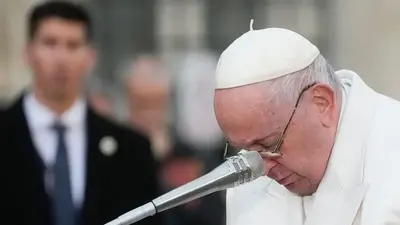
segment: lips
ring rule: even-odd
[[[287,169],[281,165],[276,162],[272,161],[268,161],[266,166],[267,170],[266,171],[266,175],[280,184],[286,186],[291,184],[297,181],[299,176],[295,173]]]
[[[284,169],[278,164],[274,166],[268,171],[267,176],[268,176],[273,179],[277,181],[278,182],[290,176],[294,172],[287,170]]]
[[[280,184],[286,187],[287,186],[296,182],[298,177],[295,173],[293,173],[288,176],[282,179],[276,181]]]

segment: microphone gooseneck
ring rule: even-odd
[[[264,175],[264,164],[262,159],[258,152],[242,150],[236,155],[227,159],[225,162],[210,172],[190,182],[167,193],[142,206],[132,210],[122,215],[116,219],[106,224],[107,225],[129,225],[160,212],[167,210],[212,193],[234,187],[250,182]]]

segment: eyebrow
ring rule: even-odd
[[[259,138],[253,140],[246,145],[250,145],[249,146],[256,144],[259,144],[261,142],[268,142],[268,145],[272,145],[278,140],[276,140],[281,134],[281,132],[275,131],[277,132],[273,132],[266,136]],[[229,143],[229,145],[235,148],[238,148],[236,143],[233,142],[228,139],[225,140]],[[265,146],[265,143],[264,144]]]

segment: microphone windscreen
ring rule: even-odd
[[[253,178],[252,180],[262,176],[265,174],[265,167],[264,162],[261,156],[258,152],[254,151],[249,151],[243,150],[238,153],[243,156],[246,160],[251,169]]]

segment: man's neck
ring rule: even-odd
[[[147,125],[143,123],[143,120],[142,120],[135,115],[134,114],[130,114],[129,117],[129,121],[131,125],[131,126],[135,127],[135,129],[144,134],[148,136],[152,135],[151,134],[151,131]]]
[[[48,108],[56,114],[59,115],[61,115],[69,109],[74,103],[77,100],[78,96],[70,97],[72,98],[58,99],[53,99],[49,98],[39,91],[34,90],[34,95],[38,102],[39,102]]]

